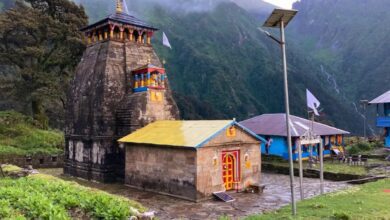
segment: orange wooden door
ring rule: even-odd
[[[226,154],[223,159],[223,179],[225,186],[226,190],[231,190],[234,188],[235,170],[235,157],[231,154]]]

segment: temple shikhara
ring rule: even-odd
[[[85,34],[87,44],[87,48],[77,68],[73,82],[68,94],[68,101],[66,115],[66,155],[64,172],[70,175],[88,179],[106,182],[113,181],[124,178],[125,158],[123,149],[119,147],[117,140],[122,137],[157,120],[172,120],[179,119],[179,111],[170,91],[167,74],[160,60],[153,49],[151,39],[157,29],[143,21],[129,14],[125,1],[118,0],[115,13],[101,20],[82,29]]]

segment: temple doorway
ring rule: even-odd
[[[235,185],[239,183],[239,169],[240,165],[239,156],[239,150],[235,150],[237,151],[229,151],[223,152],[222,157],[222,163],[223,161],[222,168],[222,175],[226,191],[227,190],[233,190]]]

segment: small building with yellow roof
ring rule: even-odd
[[[126,150],[125,184],[131,187],[156,192],[194,201],[200,201],[211,196],[213,192],[236,190],[241,190],[260,183],[261,163],[261,155],[259,144],[264,140],[234,120],[220,120],[216,121],[158,121],[150,124],[118,140]]]

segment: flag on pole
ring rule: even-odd
[[[124,13],[129,14],[129,12],[126,2],[126,0],[122,0],[122,4],[123,10]]]
[[[171,45],[168,38],[165,33],[164,31],[163,33],[163,45],[171,49],[172,49]]]
[[[307,107],[308,107],[314,111],[315,115],[319,116],[318,107],[319,109],[320,104],[319,100],[307,89],[306,88],[307,103]]]

